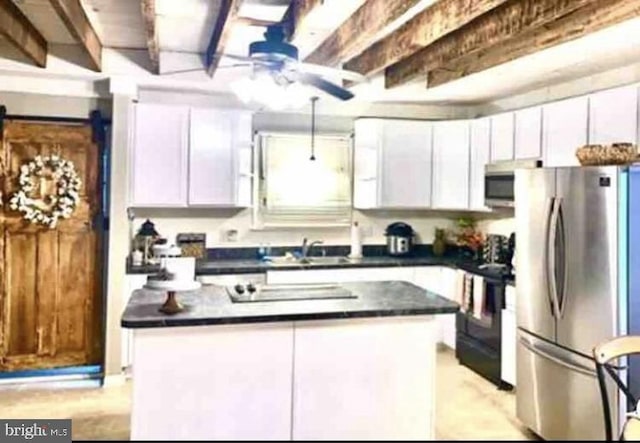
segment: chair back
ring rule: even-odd
[[[622,391],[629,402],[634,405],[637,405],[637,400],[626,385],[621,380],[616,371],[617,367],[612,366],[612,361],[635,354],[640,354],[640,336],[623,336],[618,337],[596,346],[593,350],[593,355],[595,360],[599,386],[602,398],[605,424],[606,438],[607,442],[613,440],[611,409],[609,403],[606,382],[606,372],[612,378],[618,388]]]

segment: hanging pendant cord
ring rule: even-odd
[[[318,99],[318,97],[312,97],[311,100],[311,107],[312,105],[311,113],[312,117],[311,122],[311,155],[310,159],[311,161],[315,161],[316,160],[315,155],[315,112],[316,102]]]

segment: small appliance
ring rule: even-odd
[[[385,233],[387,240],[387,254],[394,256],[402,256],[410,254],[412,248],[414,235],[415,235],[413,228],[409,225],[403,222],[395,222],[387,226]]]
[[[506,161],[497,162],[485,165],[485,205],[488,207],[493,207],[514,208],[515,204],[514,192],[515,174],[516,169],[525,169],[538,168],[542,167],[542,161],[538,159],[526,159],[528,160]]]
[[[505,265],[506,267],[507,257],[508,239],[506,236],[494,234],[488,234],[483,249],[483,261],[485,264],[498,265]]]

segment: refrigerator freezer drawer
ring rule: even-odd
[[[605,435],[603,413],[595,366],[591,360],[559,347],[552,343],[536,338],[521,330],[518,332],[516,377],[517,381],[516,409],[518,418],[529,428],[546,440],[603,440]],[[611,385],[609,389],[610,403],[614,409],[614,417],[617,416],[616,403],[612,400],[617,399],[615,386]]]

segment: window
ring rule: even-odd
[[[315,135],[315,161],[310,160],[311,150],[311,135],[283,134],[260,134],[258,138],[259,154],[259,180],[256,180],[258,201],[254,219],[256,227],[317,226],[340,226],[349,225],[351,218],[352,175],[351,170],[352,147],[351,136],[346,136]]]

